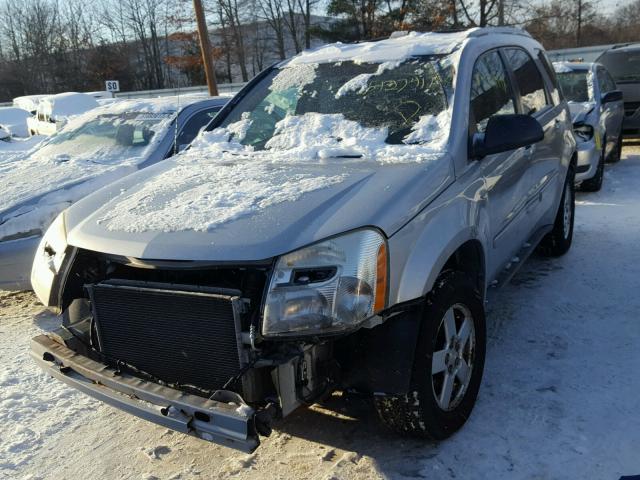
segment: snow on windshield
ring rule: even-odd
[[[23,154],[0,161],[0,176],[3,186],[3,193],[0,199],[0,220],[6,220],[0,226],[0,238],[45,228],[57,213],[79,199],[101,187],[137,170],[137,166],[149,157],[163,137],[175,116],[175,100],[171,109],[169,101],[124,101],[111,106],[98,108],[72,119],[62,130],[40,146]]]
[[[453,64],[449,61],[443,68],[439,58],[410,58],[406,60],[379,64],[348,61],[326,64],[306,64],[287,66],[276,70],[244,96],[217,129],[201,134],[188,150],[177,156],[166,170],[133,187],[114,202],[112,209],[98,220],[107,230],[134,232],[157,231],[206,231],[231,220],[255,213],[271,205],[297,199],[303,194],[330,187],[346,180],[343,165],[352,162],[366,162],[373,166],[406,163],[427,163],[441,157],[448,140],[451,116],[448,99],[452,93]],[[322,175],[301,171],[305,165],[323,164]]]

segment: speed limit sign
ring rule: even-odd
[[[105,82],[106,90],[106,91],[111,92],[119,92],[120,90],[119,85],[119,81],[117,80],[109,80]]]

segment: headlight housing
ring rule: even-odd
[[[590,125],[582,123],[578,123],[573,125],[574,132],[579,139],[583,141],[588,141],[592,139],[594,134],[594,128]]]
[[[31,273],[31,281],[34,291],[42,303],[46,306],[54,306],[51,297],[51,291],[56,275],[59,273],[66,254],[67,246],[67,239],[64,212],[57,216],[45,233],[37,248]]]
[[[384,236],[375,229],[362,229],[329,239],[282,256],[277,260],[266,297],[262,329],[263,336],[295,336],[333,333],[353,329],[365,320],[384,309],[386,305],[388,270],[387,245]]]

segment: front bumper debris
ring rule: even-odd
[[[202,439],[246,452],[252,452],[259,446],[260,442],[256,429],[256,412],[249,406],[235,402],[226,403],[188,394],[181,391],[119,372],[103,364],[78,354],[46,335],[39,335],[31,340],[31,355],[39,366],[48,374],[83,392],[115,407],[149,421],[180,432],[196,436]],[[239,399],[237,395],[231,392],[216,392],[228,397]]]

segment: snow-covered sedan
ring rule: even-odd
[[[27,111],[23,109],[15,107],[4,107],[0,109],[0,127],[9,132],[12,137],[29,137],[29,131],[27,125],[27,119],[31,117],[31,114]]]
[[[160,99],[129,100],[94,109],[74,119],[61,131],[53,136],[39,148],[22,157],[0,158],[0,182],[2,189],[0,200],[0,289],[30,289],[29,276],[33,255],[42,234],[56,215],[74,202],[97,189],[130,173],[163,160],[189,145],[200,130],[228,100],[229,98],[165,97]]]
[[[623,96],[609,73],[602,65],[595,63],[555,62],[553,65],[562,91],[569,104],[575,133],[578,140],[578,162],[576,172],[576,180],[584,191],[597,191],[601,189],[604,176],[604,165],[606,161],[615,162],[620,160],[622,145],[622,126],[624,114]]]

